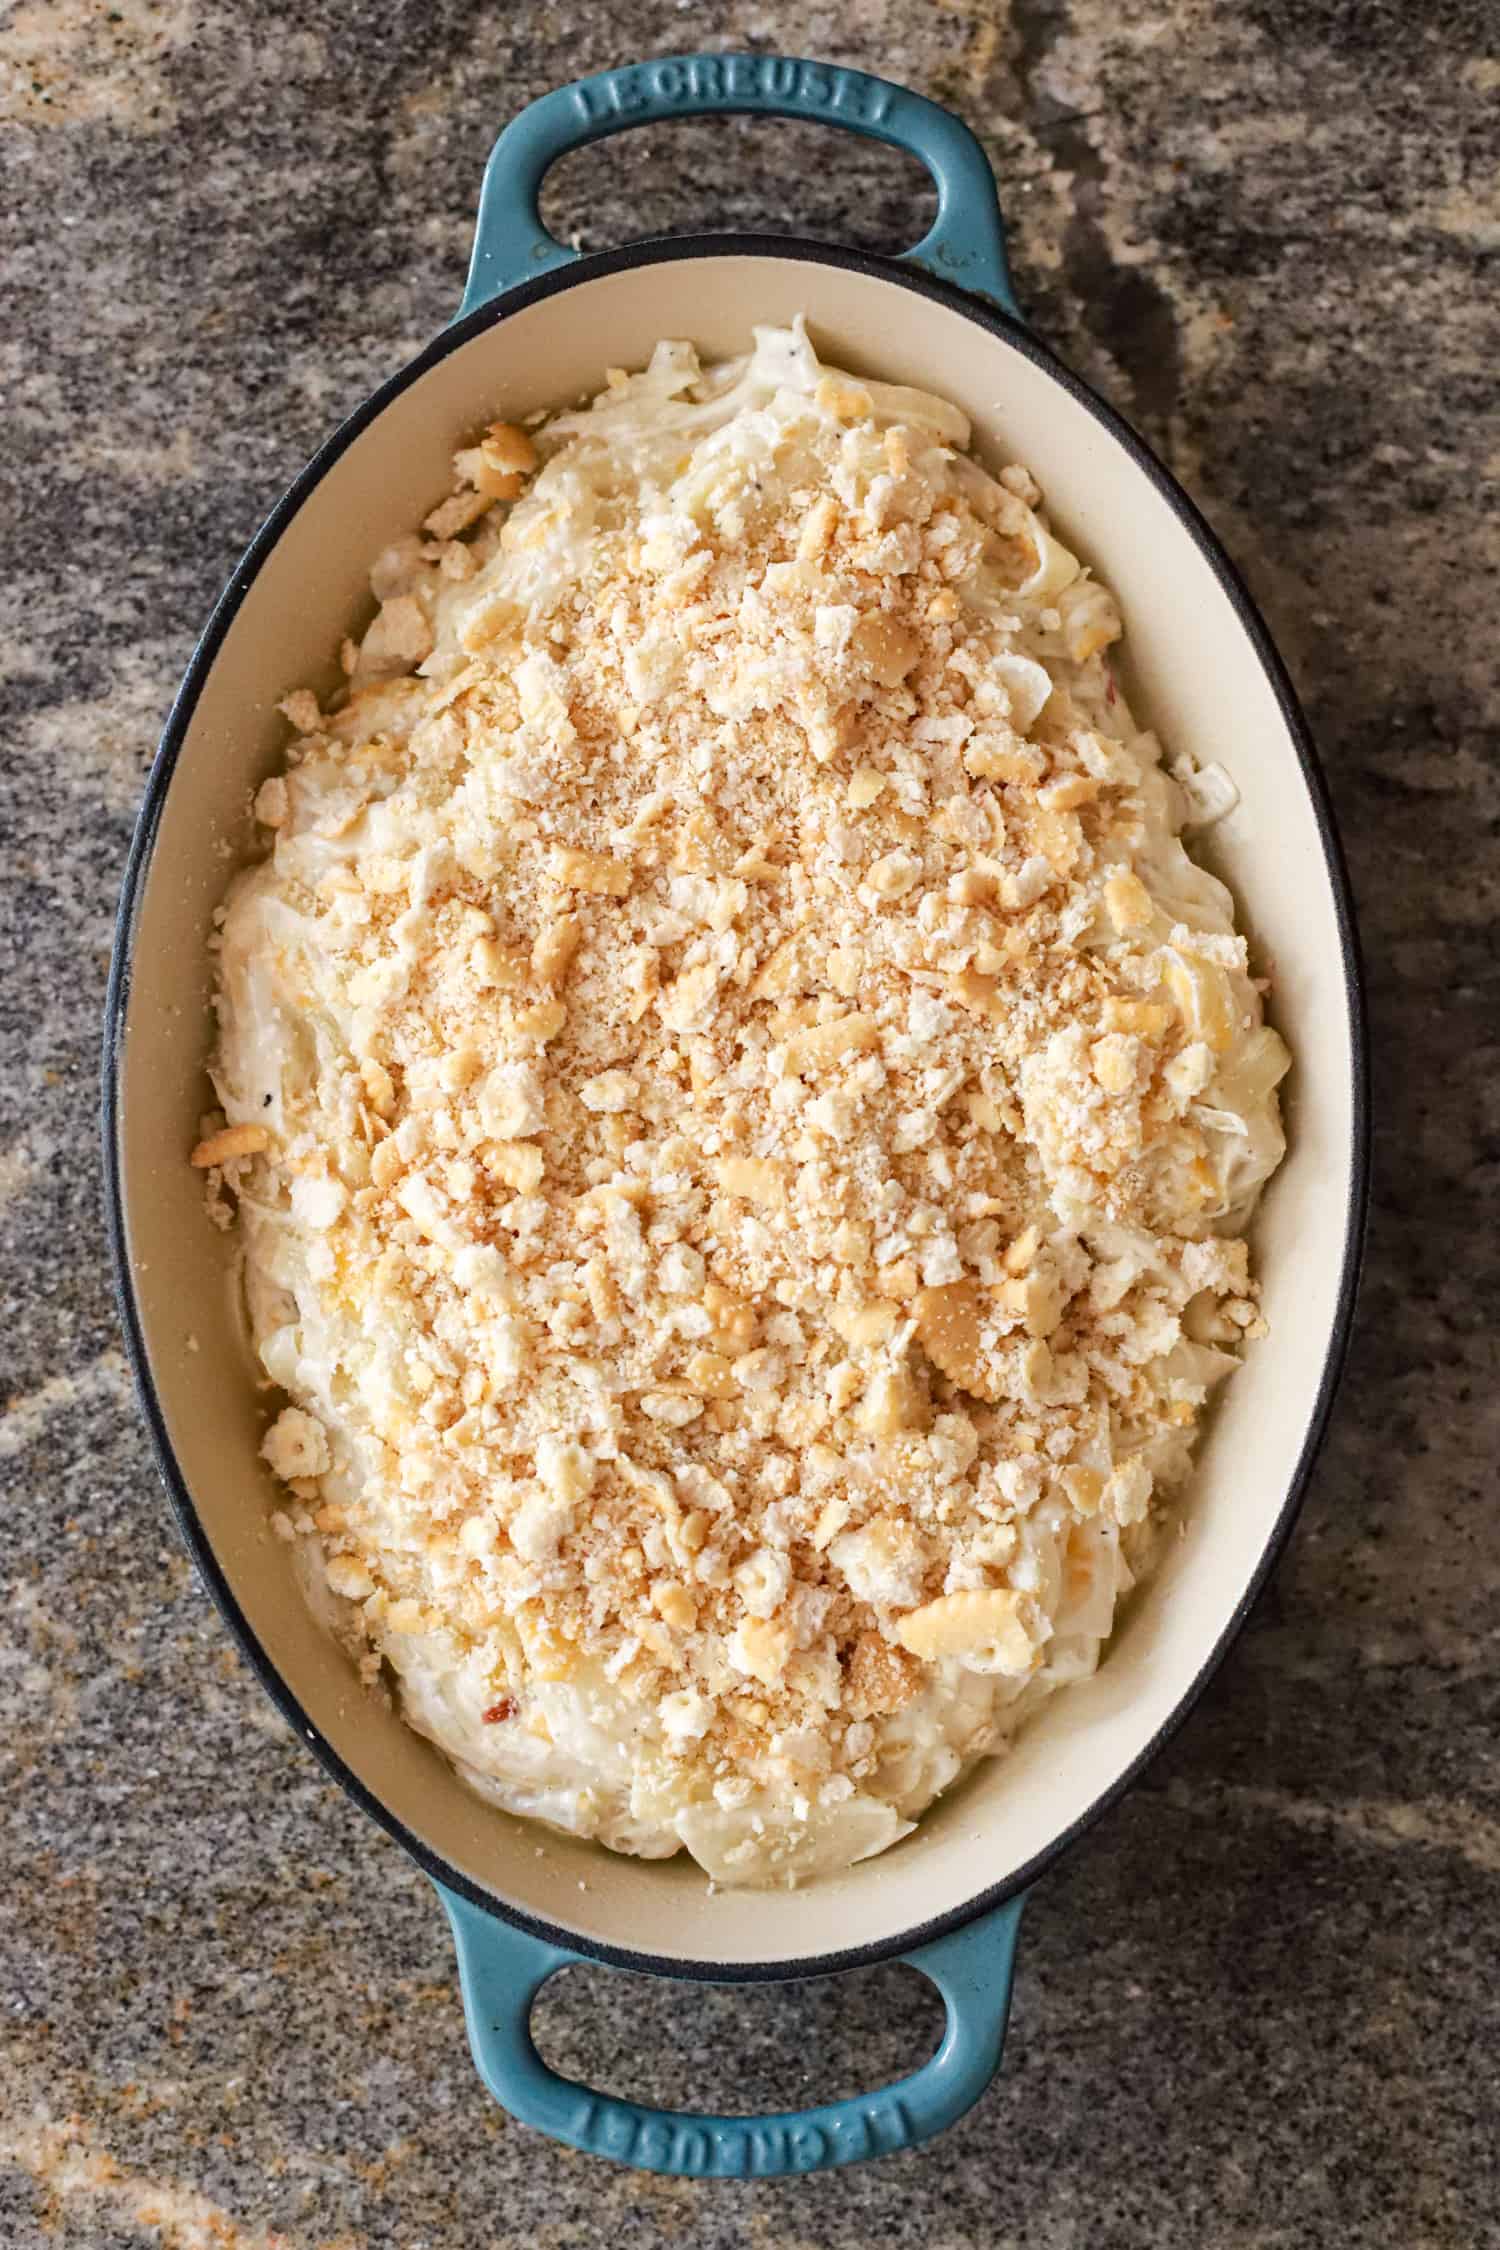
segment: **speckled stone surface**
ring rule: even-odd
[[[712,2249],[1295,2250],[1326,2244],[1453,2250],[1500,2240],[1497,1367],[1497,666],[1500,56],[1485,0],[861,0],[858,6],[342,0],[24,0],[0,13],[4,726],[0,771],[0,1251],[4,1545],[0,1667],[0,2237],[7,2250],[491,2250],[680,2244]],[[492,2108],[469,2070],[447,1936],[426,1883],[298,1749],[233,1652],[172,1533],[128,1394],[103,1254],[93,1125],[98,1024],[117,883],[155,732],[212,596],[283,482],[338,417],[436,330],[457,302],[477,181],[493,131],[521,102],[581,70],[690,45],[782,47],[887,71],[956,104],[984,136],[1006,190],[1020,290],[1040,329],[1159,446],[1243,564],[1298,681],[1327,762],[1362,908],[1377,1049],[1377,1206],[1353,1368],[1297,1540],[1232,1661],[1150,1777],[1042,1884],[1030,1908],[1005,2075],[940,2145],[836,2179],[765,2186],[655,2183],[549,2147]],[[719,1994],[576,1973],[543,2006],[547,2051],[624,2093],[753,2107],[849,2092],[912,2063],[937,2026],[927,1988],[898,1969],[813,1987]],[[548,191],[555,224],[593,245],[714,219],[893,247],[919,232],[923,194],[902,162],[795,127],[660,129],[569,161]]]

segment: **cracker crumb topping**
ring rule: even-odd
[[[498,1799],[643,1852],[689,1847],[719,1881],[792,1879],[889,1844],[964,1761],[998,1742],[1040,1692],[1090,1667],[1176,1483],[1206,1394],[1261,1322],[1240,1228],[1281,1147],[1274,1088],[1289,1059],[1262,1012],[1227,893],[1182,850],[1183,797],[1108,669],[1119,611],[1052,533],[1026,470],[983,471],[956,408],[822,369],[801,330],[762,332],[750,361],[704,372],[685,344],[533,431],[497,421],[457,457],[458,488],[375,565],[376,610],[333,696],[289,695],[286,763],[254,800],[270,850],[231,890],[219,943],[221,1103],[190,1160],[238,1195],[257,1348],[291,1399],[265,1442],[353,1640],[400,1676],[407,1712]]]

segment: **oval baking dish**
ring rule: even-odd
[[[438,1885],[456,1935],[471,2041],[486,2083],[516,2115],[563,2140],[657,2171],[699,2175],[801,2172],[881,2153],[937,2132],[976,2100],[999,2062],[1018,1917],[1026,1887],[1125,1788],[1196,1698],[1242,1623],[1287,1533],[1326,1420],[1352,1312],[1365,1191],[1366,1133],[1358,969],[1349,901],[1323,785],[1286,677],[1242,585],[1189,501],[1133,433],[1025,330],[1012,297],[992,176],[968,129],[933,104],[873,77],[765,55],[662,59],[558,89],[501,134],[486,174],[469,285],[459,318],[332,436],[275,510],[232,577],[189,668],[153,770],[126,874],[108,1006],[103,1115],[109,1212],[126,1333],[159,1462],[189,1545],[244,1652],[286,1717],[365,1810],[404,1844]],[[708,359],[744,351],[752,323],[786,323],[801,312],[831,361],[953,398],[987,445],[1035,470],[1063,535],[1123,597],[1135,706],[1167,739],[1221,760],[1241,798],[1215,835],[1213,856],[1235,888],[1296,1062],[1287,1101],[1290,1151],[1254,1225],[1271,1335],[1253,1347],[1206,1432],[1181,1538],[1129,1610],[1100,1672],[1046,1705],[1010,1750],[942,1798],[899,1850],[799,1892],[711,1892],[692,1863],[624,1859],[490,1810],[399,1717],[371,1701],[290,1584],[287,1550],[269,1534],[271,1480],[257,1452],[266,1416],[234,1309],[233,1248],[208,1225],[186,1156],[206,1099],[210,933],[230,854],[249,847],[248,799],[281,745],[278,696],[318,672],[365,605],[369,561],[447,491],[451,452],[487,422],[573,401],[597,388],[606,364],[641,365],[659,338],[688,337]],[[665,1975],[722,1981],[807,1977],[895,1956],[914,1961],[943,1991],[949,2023],[937,2055],[908,2079],[862,2099],[772,2119],[649,2113],[554,2076],[539,2060],[527,2030],[532,1997],[550,1973],[580,1956]],[[535,200],[545,169],[568,149],[635,123],[713,110],[816,118],[911,150],[937,179],[939,215],[925,242],[899,261],[761,235],[673,239],[580,258],[547,236]]]

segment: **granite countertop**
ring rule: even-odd
[[[1500,1523],[1495,1510],[1497,1071],[1497,291],[1500,65],[1484,0],[1034,0],[557,4],[19,0],[0,29],[3,119],[5,756],[0,761],[0,1109],[5,1599],[0,1641],[0,2241],[16,2250],[499,2250],[508,2245],[860,2250],[884,2241],[953,2250],[1286,2250],[1325,2243],[1454,2250],[1497,2240]],[[1353,1366],[1297,1539],[1237,1650],[1183,1734],[1032,1899],[1005,2074],[972,2115],[934,2147],[830,2180],[755,2186],[651,2181],[550,2147],[491,2106],[469,2067],[448,1938],[426,1882],[293,1741],[232,1649],[172,1532],[128,1391],[102,1246],[94,1128],[99,1017],[118,879],[155,734],[211,598],[284,481],[337,418],[431,335],[457,303],[480,168],[498,122],[554,82],[650,51],[750,43],[886,70],[957,105],[983,135],[1006,191],[1019,289],[1040,330],[1162,450],[1242,563],[1301,689],[1327,764],[1362,910],[1376,1048],[1377,1202]],[[846,2093],[914,2062],[937,2022],[926,1987],[896,1968],[816,1986],[715,1994],[575,1971],[543,2004],[547,2051],[626,2093],[754,2108]],[[570,160],[550,191],[555,225],[592,244],[719,219],[892,247],[919,232],[905,162],[798,126],[661,129]]]

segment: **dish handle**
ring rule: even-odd
[[[610,2157],[635,2169],[682,2177],[774,2177],[833,2169],[907,2148],[948,2128],[978,2100],[1000,2066],[1024,1892],[955,1933],[899,1956],[935,1984],[947,2010],[944,2036],[936,2053],[919,2070],[874,2093],[802,2110],[751,2118],[651,2109],[599,2092],[555,2073],[542,2061],[530,2034],[530,2015],[539,1990],[555,1972],[587,1958],[540,1940],[436,1884],[454,1933],[470,2045],[479,2074],[490,2092],[518,2120],[581,2151]]]
[[[572,262],[579,254],[550,235],[539,216],[538,196],[545,173],[558,158],[580,146],[639,125],[688,116],[750,113],[826,123],[902,149],[924,163],[938,189],[938,212],[932,229],[902,260],[994,303],[1018,320],[994,178],[980,143],[956,115],[923,96],[871,74],[770,54],[699,54],[655,59],[598,74],[555,89],[525,108],[499,134],[486,167],[462,316],[514,286]]]

